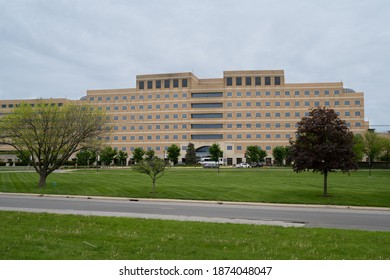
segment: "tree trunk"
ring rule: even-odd
[[[41,187],[45,187],[46,183],[47,175],[45,174],[40,174],[40,177],[38,186]]]
[[[155,194],[156,192],[156,178],[153,178],[152,180],[153,186],[152,190],[152,194]]]
[[[324,173],[324,187],[323,196],[326,197],[328,196],[327,187],[327,181],[328,173],[326,170]]]

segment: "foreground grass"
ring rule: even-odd
[[[366,259],[378,260],[385,259],[390,259],[390,235],[385,232],[372,232],[349,230],[288,228],[265,226],[166,221],[125,218],[101,217],[12,212],[0,212],[0,259],[120,259],[192,259],[196,260],[219,259],[280,259],[284,260],[295,259]]]
[[[323,179],[321,175],[308,172],[296,174],[290,169],[222,169],[220,175],[213,169],[191,168],[169,168],[164,176],[157,181],[157,194],[151,195],[151,181],[148,176],[134,172],[130,169],[107,169],[96,172],[96,170],[86,170],[64,173],[54,173],[48,177],[48,185],[44,188],[37,188],[38,176],[35,172],[0,172],[0,192],[13,192],[97,196],[114,196],[138,198],[158,198],[235,201],[286,203],[322,204],[390,207],[390,171],[374,171],[370,178],[367,171],[352,172],[351,174],[333,173],[329,176],[329,189],[330,197],[326,198],[322,197],[322,189]]]

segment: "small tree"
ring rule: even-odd
[[[266,151],[262,150],[260,147],[253,145],[249,145],[251,146],[248,146],[245,152],[245,156],[247,163],[251,164],[256,163],[264,162],[264,159],[267,155]]]
[[[110,165],[114,159],[114,158],[117,154],[117,151],[112,148],[113,147],[107,146],[102,150],[100,152],[100,161],[104,163],[105,165],[110,166]]]
[[[324,177],[324,183],[323,196],[328,196],[327,187],[327,177],[330,172],[335,172],[338,168],[343,172],[347,172],[350,170],[356,170],[357,166],[353,149],[353,133],[349,131],[345,121],[340,119],[333,109],[321,108],[316,108],[311,111],[308,117],[303,117],[298,124],[297,137],[295,141],[290,140],[291,147],[290,150],[290,155],[293,161],[293,168],[295,172],[299,172],[309,170],[313,170],[313,172],[320,172]]]
[[[369,176],[371,176],[371,170],[373,162],[379,157],[383,149],[383,142],[382,138],[377,135],[373,130],[370,130],[365,133],[364,134],[365,148],[365,152],[369,159]]]
[[[153,158],[145,160],[141,160],[135,168],[136,171],[147,175],[152,179],[152,194],[156,194],[156,183],[157,179],[161,178],[164,174],[165,169],[166,165],[164,160],[160,158],[156,157],[153,157]]]
[[[117,155],[117,158],[121,167],[122,166],[124,165],[122,164],[126,165],[126,160],[128,156],[129,155],[125,152],[121,150],[120,150]]]
[[[358,162],[362,160],[364,156],[365,152],[365,144],[363,136],[362,136],[359,134],[355,134],[353,140],[354,144],[353,151],[355,155],[355,160]]]
[[[223,151],[221,149],[219,144],[214,143],[214,144],[211,145],[209,149],[210,157],[211,161],[217,162],[218,172],[219,174],[219,160],[223,155]]]
[[[177,145],[173,144],[172,145],[168,147],[167,151],[168,155],[168,159],[176,165],[178,162],[178,158],[180,155],[180,149]]]
[[[196,155],[195,148],[193,143],[189,143],[187,147],[186,155],[185,156],[186,160],[186,164],[189,165],[195,165],[197,160]]]
[[[150,149],[146,151],[145,154],[145,158],[146,160],[150,160],[154,158],[155,156],[155,151],[152,149]]]
[[[31,156],[30,152],[26,150],[21,150],[23,151],[17,151],[17,156],[21,161],[23,165],[29,165],[30,163],[30,156]]]
[[[76,160],[78,165],[88,166],[89,168],[89,164],[95,162],[96,158],[96,152],[87,148],[83,148],[85,149],[81,149],[76,155]]]
[[[286,159],[287,155],[287,148],[282,146],[275,146],[273,150],[273,156],[276,163],[277,164],[279,165],[283,165],[283,161]]]
[[[144,154],[145,156],[145,152],[142,147],[138,147],[133,150],[133,158],[135,163],[138,164],[142,159],[143,161]]]

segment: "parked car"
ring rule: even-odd
[[[246,163],[239,163],[241,164],[237,164],[236,167],[239,168],[251,168],[252,166],[250,164]]]
[[[216,168],[218,167],[218,163],[214,162],[208,162],[210,163],[206,163],[202,165],[204,169],[205,168]]]

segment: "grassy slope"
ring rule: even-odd
[[[104,217],[91,217],[67,215],[21,213],[17,212],[0,212],[0,259],[200,259],[336,259],[390,259],[390,235],[385,232],[371,232],[347,230],[290,228],[263,226],[183,222]]]
[[[242,201],[285,203],[332,204],[390,207],[390,171],[374,171],[373,176],[369,177],[367,171],[354,172],[349,175],[340,173],[332,173],[329,177],[329,192],[332,197],[322,198],[322,175],[309,172],[297,174],[288,169],[223,169],[219,175],[214,169],[172,168],[167,170],[165,175],[157,182],[157,194],[153,197],[160,198]],[[66,173],[56,173],[49,176],[47,187],[42,189],[36,187],[38,179],[37,173],[19,172],[0,173],[0,192],[48,193],[97,196],[115,196],[145,198],[151,197],[151,179],[147,176],[128,169],[120,169],[118,170],[88,170]]]

